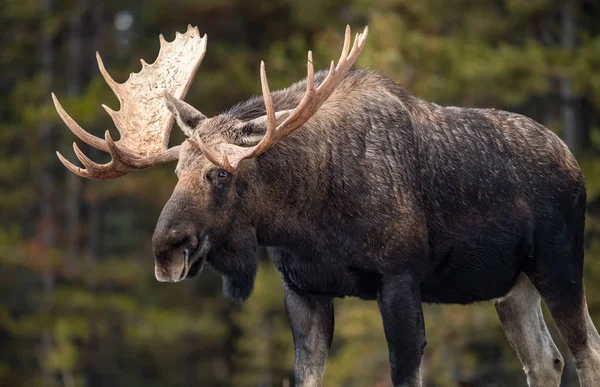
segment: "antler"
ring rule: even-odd
[[[205,157],[214,164],[230,172],[236,169],[241,160],[255,157],[263,153],[281,139],[287,136],[307,122],[318,110],[333,92],[356,61],[364,46],[368,33],[368,26],[364,29],[363,33],[357,34],[351,50],[350,49],[351,34],[350,27],[346,26],[345,39],[341,55],[337,65],[332,61],[328,75],[319,87],[315,87],[312,51],[308,52],[307,88],[301,101],[295,109],[288,111],[289,115],[280,125],[276,125],[276,114],[267,81],[264,62],[261,62],[260,73],[261,83],[266,112],[266,133],[259,143],[252,147],[243,147],[227,143],[219,145],[221,155],[220,160],[215,152],[204,144],[198,134],[189,140],[200,148]],[[285,112],[277,112],[278,115]]]
[[[197,28],[189,25],[185,34],[176,33],[175,41],[168,43],[160,34],[160,50],[156,61],[151,65],[142,60],[142,70],[138,73],[132,73],[127,81],[121,84],[114,81],[106,70],[98,52],[97,59],[100,72],[120,102],[121,110],[115,111],[102,104],[111,117],[121,136],[120,140],[114,142],[107,130],[103,140],[85,131],[66,113],[53,93],[52,95],[57,112],[68,127],[79,139],[94,147],[111,154],[113,160],[105,164],[97,164],[87,157],[74,142],[73,147],[85,170],[74,165],[57,152],[60,161],[72,172],[82,177],[101,180],[112,179],[122,176],[131,171],[142,169],[158,164],[177,160],[179,156],[179,146],[167,149],[173,121],[173,116],[166,106],[162,94],[165,90],[181,99],[186,95],[195,74],[205,55],[207,42],[206,33],[201,39]]]

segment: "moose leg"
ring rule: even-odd
[[[421,387],[420,363],[424,348],[426,344],[422,309],[421,304],[419,285],[414,283],[411,276],[390,276],[382,278],[377,300],[382,317],[385,335],[388,345],[392,380],[394,387]]]
[[[581,387],[593,387],[600,386],[600,337],[589,315],[585,297],[582,275],[583,250],[573,254],[561,250],[561,245],[554,245],[551,250],[540,251],[541,256],[545,256],[544,260],[540,259],[529,277],[548,307],[559,331],[574,358]],[[555,267],[548,267],[551,263]]]
[[[582,282],[579,280],[578,290],[572,293],[565,287],[558,287],[556,292],[547,293],[547,289],[541,293],[549,308],[558,329],[574,357],[580,383],[582,387],[600,386],[600,337],[589,315],[585,299]]]
[[[528,278],[523,273],[507,296],[495,302],[495,306],[503,328],[508,339],[521,362],[527,378],[528,386],[533,387],[559,387],[563,366],[563,358],[551,338],[542,314],[541,303],[541,297]]]
[[[322,380],[325,364],[333,337],[334,325],[333,303],[330,297],[311,296],[297,291],[284,281],[285,297],[285,304],[294,342],[295,352],[295,387],[318,387],[322,386]]]

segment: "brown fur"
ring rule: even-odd
[[[297,344],[297,380],[315,381],[314,375],[321,375],[333,329],[331,298],[349,296],[378,300],[390,349],[394,385],[419,385],[419,364],[425,341],[420,302],[462,303],[503,298],[525,274],[533,286],[521,284],[517,294],[498,304],[511,338],[534,386],[540,379],[557,383],[560,371],[553,363],[558,357],[542,322],[531,328],[508,323],[512,313],[524,324],[539,320],[539,293],[549,306],[562,333],[579,362],[581,382],[588,387],[597,381],[600,359],[596,345],[600,341],[584,306],[582,279],[585,182],[575,159],[557,135],[527,117],[499,110],[444,107],[412,97],[391,80],[373,71],[352,70],[323,106],[307,123],[258,157],[243,161],[235,172],[228,173],[211,164],[189,141],[183,144],[177,170],[179,182],[160,217],[153,240],[158,271],[173,273],[166,280],[179,280],[181,259],[190,259],[193,275],[205,260],[223,275],[225,295],[241,301],[250,295],[256,272],[256,247],[267,246],[286,286],[286,300],[295,340],[312,335],[311,343]],[[255,120],[265,114],[263,99],[256,96],[215,117],[204,120],[199,113],[177,118],[187,133],[198,134],[204,143],[215,147],[222,142],[249,147],[266,129]],[[272,93],[275,111],[295,109],[305,91],[305,81]],[[529,354],[538,339],[547,356],[537,362]],[[169,237],[173,229],[194,230],[178,240]],[[526,299],[537,314],[528,314],[521,301]],[[209,241],[210,251],[198,253],[204,239]],[[526,345],[514,344],[527,334]],[[317,73],[316,82],[322,82],[325,73]],[[313,321],[301,318],[313,314]]]

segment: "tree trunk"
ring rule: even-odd
[[[40,176],[40,221],[39,236],[47,261],[42,273],[43,294],[49,299],[44,303],[45,313],[50,314],[52,307],[50,300],[55,286],[54,266],[52,262],[53,252],[56,246],[56,233],[55,229],[56,219],[53,203],[53,198],[56,186],[56,181],[53,172],[54,159],[53,128],[50,123],[44,121],[40,122],[40,147],[43,157]],[[53,0],[40,0],[42,31],[40,39],[40,64],[43,77],[47,82],[52,83],[54,72],[54,56],[52,40],[45,32],[46,23],[52,17],[53,5]],[[54,379],[53,370],[46,365],[46,360],[52,350],[52,329],[44,329],[41,338],[41,355],[40,361],[43,377],[47,385],[51,385]]]
[[[41,242],[48,252],[56,246],[55,215],[52,199],[55,193],[56,183],[53,173],[54,158],[53,133],[52,125],[45,121],[40,122],[40,147],[44,156],[44,161],[41,168],[40,181],[40,225],[39,234]],[[51,39],[42,36],[40,44],[40,54],[41,70],[47,81],[52,83],[54,59],[52,44]],[[51,15],[52,9],[52,0],[41,0],[42,20],[44,20]],[[44,288],[51,290],[54,285],[54,279],[51,270],[44,274]]]
[[[89,259],[88,264],[92,265],[101,258],[102,252],[101,248],[102,244],[101,234],[102,214],[99,209],[99,199],[95,192],[88,192],[86,195],[86,201],[88,220],[87,218],[88,227],[87,238],[88,236]],[[103,45],[101,30],[103,26],[103,3],[98,1],[92,5],[91,26],[94,36],[93,38],[94,50],[100,50]],[[102,152],[96,149],[91,147],[90,152],[91,159],[99,159],[95,156]]]
[[[83,33],[82,20],[85,4],[81,4],[69,15],[68,26],[68,63],[67,86],[67,92],[70,97],[80,96],[82,89],[82,74],[84,70],[82,67],[82,58],[83,44],[82,37]],[[81,201],[82,179],[78,176],[72,173],[67,173],[67,201],[66,205],[67,213],[67,263],[72,275],[72,271],[77,265],[77,257],[79,248],[80,210]]]
[[[586,148],[589,144],[589,135],[587,127],[584,126],[579,116],[580,111],[577,106],[581,103],[581,98],[577,97],[573,91],[570,78],[566,77],[561,80],[560,85],[560,94],[561,94],[564,140],[572,151],[578,151]],[[567,52],[572,52],[575,47],[576,41],[576,4],[575,0],[564,0],[561,10],[561,19],[562,25],[561,44],[563,49]]]

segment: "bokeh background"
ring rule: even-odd
[[[505,109],[529,115],[560,134],[576,155],[587,178],[589,207],[586,237],[586,289],[593,318],[600,325],[600,6],[598,0],[331,0],[133,0],[0,0],[0,386],[92,386],[215,386],[264,387],[293,385],[293,346],[284,311],[280,277],[264,253],[254,293],[245,304],[235,305],[221,296],[219,276],[207,269],[198,279],[177,284],[160,284],[154,279],[151,235],[156,221],[176,182],[171,164],[106,182],[86,181],[68,172],[56,159],[55,149],[76,160],[70,148],[75,138],[61,122],[50,101],[50,91],[56,92],[68,112],[86,129],[100,136],[114,125],[100,106],[101,102],[118,109],[118,103],[96,68],[94,52],[99,50],[110,73],[119,81],[141,68],[139,57],[151,63],[157,55],[159,32],[171,40],[190,23],[209,35],[208,53],[186,100],[210,116],[261,91],[258,74],[260,60],[266,60],[272,90],[305,77],[306,50],[313,49],[317,67],[324,67],[339,54],[345,24],[370,27],[369,41],[357,65],[382,71],[416,96],[441,104]],[[424,358],[425,386],[524,386],[522,368],[504,336],[490,303],[466,307],[425,305],[428,344]],[[336,333],[325,377],[325,386],[389,386],[387,351],[376,303],[345,299],[336,302]],[[573,363],[549,319],[550,329],[567,360],[563,386],[577,386]],[[107,161],[107,154],[83,147],[94,160]],[[171,143],[181,142],[184,137],[174,128]]]

